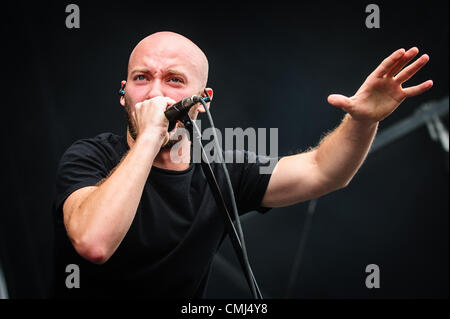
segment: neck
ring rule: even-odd
[[[185,170],[189,168],[190,162],[190,141],[184,137],[183,139],[175,144],[169,148],[161,148],[157,154],[154,160],[152,165],[156,167],[168,170],[181,171]],[[134,145],[135,141],[131,136],[127,128],[127,143],[130,148]],[[176,156],[175,161],[172,161],[171,152]]]

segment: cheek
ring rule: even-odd
[[[137,103],[149,99],[149,94],[153,94],[150,86],[137,86],[127,91],[126,96],[128,102],[134,104],[128,104],[129,106],[133,106]],[[190,87],[183,88],[173,87],[166,85],[160,89],[163,96],[171,98],[177,102],[181,100],[194,94],[198,94],[198,92],[194,92]]]
[[[142,85],[130,85],[130,86],[126,92],[126,96],[128,97],[128,101],[133,103],[136,104],[136,103],[141,102],[145,100],[149,90],[148,86]]]
[[[130,111],[134,111],[136,103],[142,102],[147,99],[146,94],[144,90],[140,90],[134,89],[135,90],[130,90],[126,92],[125,97],[126,104],[128,108]]]
[[[184,98],[191,96],[192,94],[190,90],[187,90],[170,88],[164,92],[165,96],[166,96],[176,101],[177,102],[183,99]]]
[[[130,115],[133,110],[134,112],[134,105],[138,102],[134,102],[132,98],[128,95],[127,94],[123,97],[125,97],[125,107],[128,113],[129,111]]]
[[[131,100],[134,104],[132,105],[134,105],[139,102],[146,100],[147,96],[146,91],[142,90],[137,90],[133,92],[130,95],[130,102]]]

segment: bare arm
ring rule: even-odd
[[[163,121],[162,113],[168,102],[160,99],[159,103],[150,105],[150,100],[136,108],[136,113],[140,114],[141,121],[148,123],[151,128],[144,130],[142,125],[138,137],[128,153],[109,176],[98,186],[86,187],[78,190],[70,195],[63,204],[64,222],[68,235],[74,247],[80,255],[86,259],[99,264],[106,262],[116,250],[126,234],[134,218],[142,193],[145,184],[151,169],[152,164],[164,141],[164,137],[167,133],[167,120]],[[157,123],[153,123],[147,119],[156,119]]]
[[[360,167],[366,156],[376,133],[378,123],[390,114],[407,98],[423,93],[433,85],[433,81],[426,81],[419,85],[407,88],[402,88],[402,84],[409,79],[428,62],[429,58],[426,54],[422,56],[409,66],[402,68],[418,54],[418,48],[412,48],[406,52],[402,49],[396,51],[387,58],[371,73],[355,95],[349,98],[341,95],[333,94],[328,97],[328,103],[341,108],[347,113],[339,127],[326,137],[316,149],[302,154],[281,158],[274,170],[262,202],[262,206],[271,207],[284,206],[315,198],[347,185]]]
[[[364,160],[369,150],[377,129],[377,124],[369,126],[361,126],[359,122],[353,120],[350,116],[346,114],[340,126],[322,140],[318,147],[308,152],[290,156],[284,157],[277,163],[269,183],[262,205],[266,207],[279,207],[289,205],[319,197],[334,190],[340,189],[348,184]]]

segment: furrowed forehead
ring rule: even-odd
[[[152,35],[142,40],[134,49],[130,56],[128,67],[128,75],[133,71],[135,67],[141,65],[143,60],[147,59],[159,61],[175,60],[181,64],[188,66],[200,82],[202,87],[206,86],[208,74],[208,62],[204,53],[190,40],[180,35],[167,32],[160,32]]]

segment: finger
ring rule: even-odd
[[[206,111],[203,105],[199,105],[201,106],[198,106],[197,110],[199,111],[197,112],[203,113],[207,112]]]
[[[332,94],[328,96],[328,103],[335,106],[340,108],[344,110],[345,112],[349,112],[351,107],[351,102],[350,98],[347,97],[339,94]]]
[[[402,83],[408,80],[418,71],[429,61],[429,57],[426,53],[418,59],[413,63],[404,69],[398,74],[393,78],[401,83]]]
[[[166,100],[169,105],[172,105],[176,103],[176,101],[172,99],[167,97]]]
[[[404,66],[405,66],[417,55],[419,51],[417,47],[413,47],[406,52],[401,59],[399,59],[397,63],[392,67],[390,71],[386,73],[386,76],[390,77],[394,76],[402,70]]]
[[[169,121],[164,112],[161,114],[161,116],[163,123],[168,124],[169,122]]]
[[[168,132],[166,132],[166,135],[165,135],[163,143],[162,143],[161,147],[164,147],[170,140],[170,136]]]
[[[144,100],[143,103],[153,103],[160,104],[164,102],[168,103],[167,102],[167,100],[168,98],[161,95],[157,96],[155,96],[151,98]]]
[[[412,97],[421,94],[429,89],[433,86],[433,82],[432,80],[428,80],[418,85],[403,89],[403,90],[406,95],[406,97]]]
[[[201,104],[199,103],[195,105],[191,110],[196,111],[198,111],[200,113],[204,113],[206,112],[205,107]],[[207,104],[208,109],[209,109],[209,105]]]
[[[402,58],[405,53],[405,51],[403,48],[398,50],[393,53],[388,57],[383,60],[381,64],[377,67],[373,73],[376,77],[383,77],[386,73],[390,71],[393,66],[398,62],[398,60]]]

